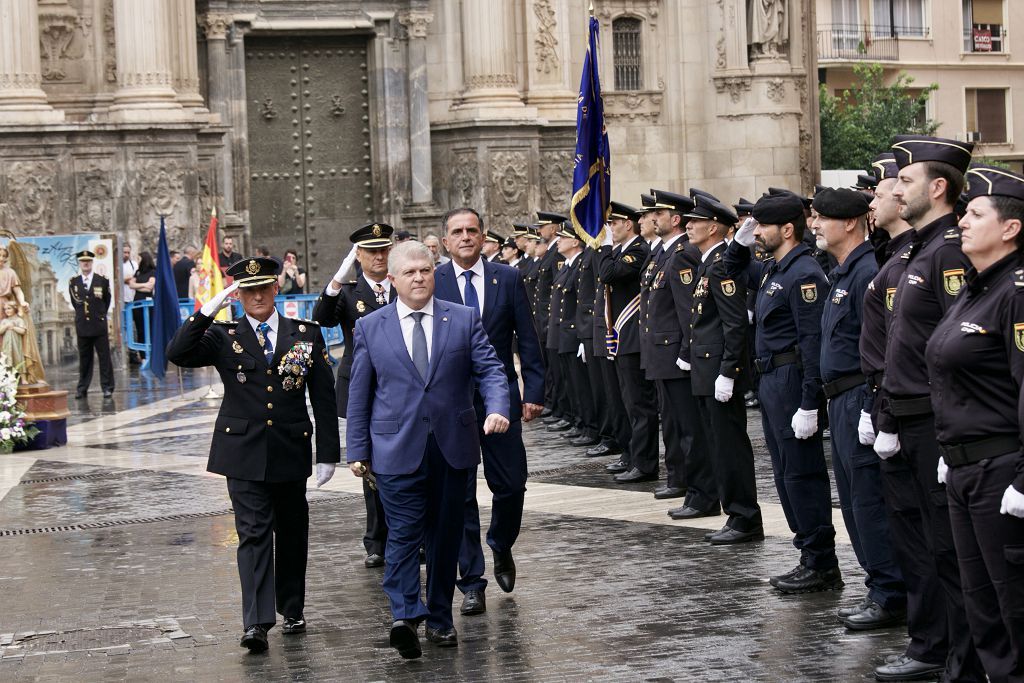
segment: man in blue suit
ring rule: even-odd
[[[348,466],[357,477],[374,473],[389,529],[382,587],[390,601],[394,621],[389,642],[404,659],[422,655],[416,627],[425,619],[427,640],[445,648],[458,645],[452,618],[452,604],[463,525],[467,483],[480,459],[480,442],[473,399],[478,391],[485,409],[484,435],[508,431],[510,410],[507,377],[474,309],[434,298],[434,260],[429,250],[419,242],[411,241],[396,245],[389,257],[388,277],[399,296],[396,302],[356,321],[346,437]],[[420,598],[419,546],[426,546],[427,564],[426,605]]]
[[[505,369],[511,402],[510,429],[504,433],[486,435],[481,438],[484,474],[493,496],[491,519],[486,540],[493,553],[495,579],[504,592],[511,592],[515,586],[516,569],[511,550],[520,532],[527,475],[527,459],[522,437],[522,424],[541,415],[544,399],[544,359],[522,276],[518,269],[493,263],[481,257],[484,235],[481,216],[470,207],[448,211],[443,220],[445,246],[452,260],[435,271],[435,297],[475,308],[479,312],[487,335]],[[459,558],[459,589],[465,594],[460,613],[467,615],[483,613],[486,609],[485,597],[484,559],[480,536],[480,517],[476,495],[476,473],[468,481],[466,500],[465,531]],[[525,387],[521,396],[513,359],[513,340],[516,340]],[[478,423],[482,428],[486,415],[484,403],[478,395],[475,402]]]

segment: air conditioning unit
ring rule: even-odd
[[[975,142],[973,143],[981,142],[981,135],[979,131],[968,131],[965,135],[965,140],[968,142]]]

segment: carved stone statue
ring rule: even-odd
[[[787,11],[788,0],[748,0],[748,42],[750,46],[752,59],[773,59],[785,56],[788,48],[789,34]]]
[[[25,296],[21,278],[8,261],[20,262],[27,266],[27,261],[21,251],[20,246],[15,240],[11,240],[8,245],[0,248],[0,305],[0,322],[8,316],[8,304],[14,305],[14,312],[20,319],[24,332],[21,336],[21,356],[22,366],[19,370],[21,384],[33,384],[45,382],[45,374],[35,336],[35,332],[30,315],[30,306]],[[26,277],[30,277],[27,269],[21,268],[26,272]],[[30,281],[25,284],[30,288]]]
[[[19,314],[17,303],[6,301],[2,305],[4,317],[0,319],[0,350],[7,358],[9,363],[20,372],[19,366],[24,362],[24,339],[27,329],[25,321]],[[19,378],[19,383],[27,383],[23,374]]]

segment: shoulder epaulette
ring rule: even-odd
[[[960,231],[956,228],[950,228],[946,230],[944,235],[944,239],[955,239],[960,237]]]
[[[315,325],[319,326],[320,325],[317,321],[313,320],[307,319],[294,318],[293,320],[296,322],[302,323],[306,323]]]
[[[718,262],[722,260],[722,255],[719,251],[719,253],[716,253],[713,259],[713,262]]]
[[[1024,288],[1024,269],[1019,269],[1014,271],[1012,279],[1015,286],[1019,288]]]
[[[685,247],[685,243],[681,242],[679,242],[676,247],[675,250],[677,252],[682,251]]]
[[[230,326],[234,326],[238,324],[239,320],[224,320],[214,319],[213,324],[219,325]]]

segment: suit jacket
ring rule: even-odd
[[[377,302],[375,293],[364,277],[360,276],[355,280],[344,283],[336,296],[329,296],[325,289],[318,298],[312,316],[315,321],[325,327],[341,326],[344,338],[345,352],[339,364],[335,388],[338,417],[346,417],[349,378],[351,371],[355,321],[381,307]],[[395,295],[395,289],[391,288],[391,301]]]
[[[208,471],[236,479],[273,482],[303,480],[311,475],[313,425],[306,407],[307,390],[312,406],[315,424],[317,462],[336,463],[341,459],[332,375],[320,327],[312,321],[290,319],[280,315],[277,342],[272,362],[268,365],[253,328],[244,316],[236,320],[215,322],[197,311],[179,329],[167,348],[168,360],[182,367],[215,366],[224,384],[224,395],[216,422],[208,463]],[[295,375],[280,372],[283,357],[300,342],[310,343],[312,349],[303,381],[298,383]]]
[[[651,271],[650,282],[646,289],[647,302],[643,310],[641,338],[646,376],[649,380],[667,380],[687,377],[688,373],[679,369],[676,363],[685,338],[688,343],[690,332],[690,311],[692,300],[692,287],[674,290],[671,279],[680,276],[668,267],[682,258],[695,273],[700,260],[700,251],[688,243],[684,234],[671,244],[668,252],[662,252],[651,264],[655,265]]]
[[[475,309],[435,298],[431,352],[427,379],[421,378],[405,345],[396,305],[389,305],[356,321],[354,355],[350,385],[346,437],[348,462],[369,461],[373,472],[388,475],[410,474],[420,466],[431,431],[448,465],[458,469],[472,468],[480,462],[480,445],[474,398],[475,390],[481,394],[485,412],[510,416],[508,380]]]
[[[567,266],[565,261],[556,262],[557,270],[553,281],[546,343],[546,347],[559,353],[576,352],[578,345],[575,326],[575,316],[577,303],[576,284],[576,274],[579,269],[580,259],[578,256],[572,267]]]
[[[587,247],[578,258],[579,265],[576,275],[576,281],[577,305],[575,313],[575,325],[578,338],[588,346],[593,347],[594,331],[594,318],[603,316],[603,309],[599,313],[595,307],[597,283],[596,273],[594,269],[594,249]]]
[[[611,322],[613,326],[625,307],[640,293],[640,277],[642,268],[649,255],[649,248],[642,238],[637,237],[623,253],[620,247],[602,246],[596,255],[596,270],[606,289],[605,296],[607,297]],[[630,319],[621,326],[618,335],[618,354],[632,354],[640,352],[640,339],[639,314],[635,313]]]
[[[510,397],[511,420],[520,420],[523,402],[542,405],[544,401],[544,358],[521,272],[517,268],[491,263],[484,260],[484,294],[482,322],[486,334],[505,370]],[[457,281],[453,265],[449,262],[435,270],[435,298],[460,304],[463,300],[461,292],[463,283]],[[514,343],[520,356],[523,376],[523,394],[521,397],[513,354]],[[478,420],[485,418],[482,402],[477,400]]]
[[[726,275],[723,257],[728,246],[723,242],[706,255],[693,277],[696,286],[693,290],[693,310],[691,320],[691,337],[686,360],[691,363],[691,376],[693,393],[698,396],[713,396],[715,379],[720,375],[736,380],[733,393],[744,393],[748,387],[747,376],[747,335],[749,327],[746,309],[746,286]],[[690,268],[688,263],[680,268]]]
[[[548,328],[548,322],[551,310],[552,289],[555,277],[565,260],[558,251],[556,246],[551,246],[545,253],[538,262],[534,311],[538,329],[543,334]]]
[[[69,286],[69,292],[72,305],[75,311],[75,320],[76,332],[79,337],[93,337],[104,336],[108,334],[107,321],[107,313],[111,300],[111,292],[109,282],[104,276],[93,273],[89,291],[85,288],[81,274],[70,279]]]

